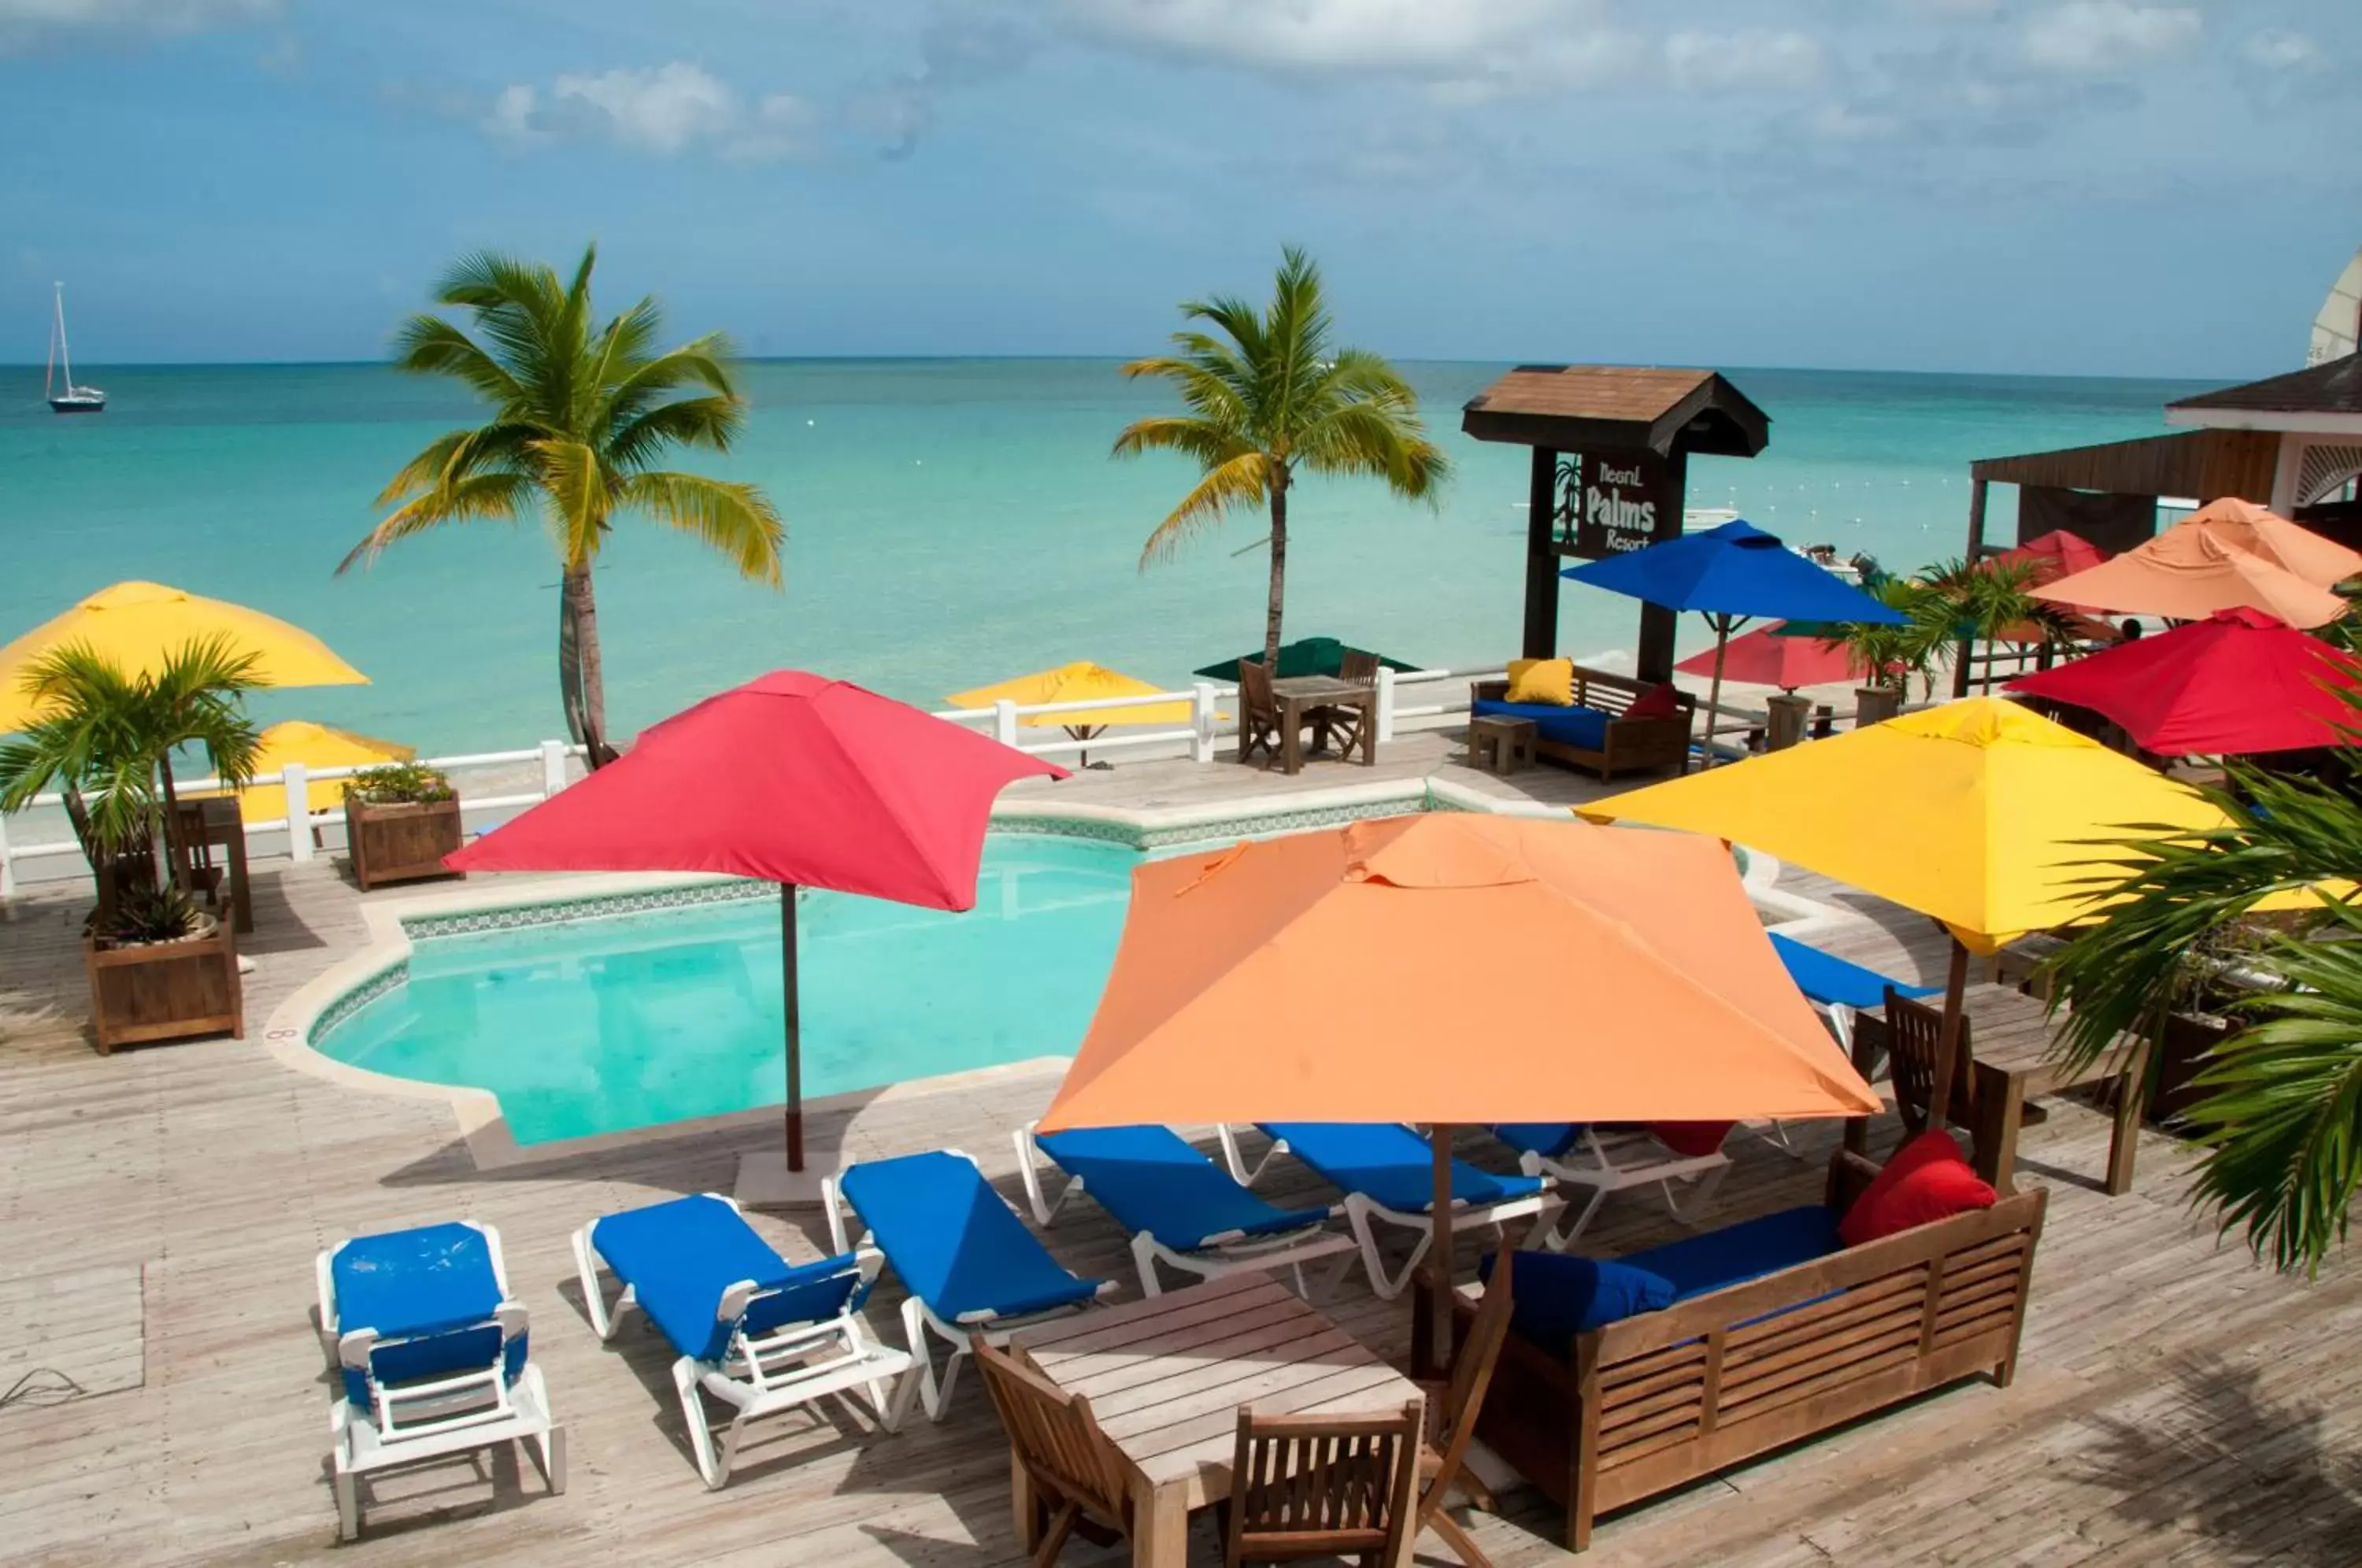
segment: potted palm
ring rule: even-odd
[[[1864,584],[1865,592],[1907,617],[1902,624],[1851,623],[1834,628],[1862,674],[1864,684],[1857,688],[1856,727],[1865,727],[1895,716],[1902,709],[1913,674],[1927,679],[1935,646],[1928,636],[1926,603],[1929,591],[1923,585],[1898,578],[1886,578]]]
[[[202,748],[214,773],[234,788],[250,781],[259,735],[240,709],[239,696],[257,686],[254,657],[233,655],[226,639],[207,639],[180,649],[154,672],[128,676],[87,646],[72,645],[40,658],[27,671],[26,687],[43,714],[18,739],[0,746],[0,811],[17,812],[51,789],[59,790],[95,880],[96,903],[85,926],[84,951],[95,1042],[102,1053],[122,1044],[220,1032],[242,1033],[242,992],[233,939],[227,928],[194,908],[179,884],[167,828],[175,806],[170,758],[183,745]]]
[[[345,784],[344,795],[348,853],[357,884],[364,890],[388,883],[463,875],[447,870],[442,859],[461,845],[460,801],[445,773],[413,761],[364,770]]]

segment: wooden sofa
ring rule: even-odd
[[[1690,693],[1676,690],[1677,715],[1635,719],[1623,716],[1627,709],[1652,684],[1577,665],[1573,669],[1573,704],[1607,713],[1604,743],[1596,750],[1540,736],[1537,740],[1536,756],[1596,773],[1604,781],[1620,773],[1686,768],[1694,721],[1695,698]],[[1506,701],[1507,680],[1472,682],[1471,702]]]
[[[1577,1334],[1562,1356],[1512,1332],[1477,1422],[1477,1437],[1566,1510],[1566,1546],[1585,1550],[1595,1517],[1749,1460],[1946,1384],[1981,1374],[2005,1386],[2014,1374],[2046,1194],[2037,1188],[1972,1211]],[[1841,1151],[1831,1166],[1830,1203],[1842,1209],[1867,1186],[1878,1168],[1861,1155]],[[1414,1343],[1431,1342],[1431,1293],[1417,1293]],[[1477,1302],[1454,1293],[1455,1342],[1466,1336]]]

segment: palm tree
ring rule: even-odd
[[[1227,295],[1182,304],[1185,320],[1209,323],[1221,336],[1191,327],[1172,334],[1175,354],[1130,362],[1122,368],[1127,378],[1159,377],[1172,381],[1190,413],[1136,421],[1117,436],[1112,455],[1128,458],[1153,448],[1181,452],[1199,464],[1201,480],[1145,541],[1141,567],[1170,558],[1182,543],[1233,509],[1267,508],[1271,532],[1264,663],[1274,668],[1282,637],[1288,497],[1299,473],[1380,477],[1397,496],[1433,501],[1450,468],[1445,455],[1427,438],[1416,394],[1384,359],[1363,349],[1335,348],[1317,265],[1298,248],[1285,248],[1268,308]]]
[[[250,782],[260,743],[258,730],[243,712],[239,697],[259,686],[256,655],[234,653],[226,635],[193,642],[176,651],[153,674],[127,675],[87,645],[68,645],[39,658],[24,673],[24,690],[42,703],[44,714],[17,739],[0,745],[0,812],[17,812],[54,787],[62,791],[74,829],[96,878],[102,911],[110,910],[120,881],[149,882],[174,797],[170,757],[184,745],[203,748],[212,772],[234,788]]]
[[[2091,888],[2111,902],[2051,963],[2059,1004],[2070,1009],[2055,1049],[2075,1069],[2119,1054],[2127,1036],[2159,1039],[2169,1012],[2224,1009],[2244,1025],[2212,1048],[2193,1084],[2202,1096],[2183,1115],[2203,1149],[2194,1201],[2215,1208],[2224,1229],[2244,1228],[2251,1248],[2284,1269],[2314,1269],[2345,1232],[2348,1207],[2362,1185],[2362,913],[2350,901],[2362,881],[2362,805],[2347,791],[2312,779],[2234,767],[2231,790],[2205,791],[2228,818],[2219,828],[2108,846],[2094,862]],[[2265,899],[2325,887],[2345,890],[2340,901],[2259,911]]]
[[[452,523],[519,520],[529,511],[539,513],[561,559],[560,689],[572,739],[589,747],[594,767],[606,758],[602,667],[592,582],[593,569],[617,513],[634,511],[700,539],[727,558],[746,579],[778,585],[785,528],[758,487],[654,467],[676,446],[725,452],[744,425],[746,404],[734,386],[730,343],[717,333],[659,352],[660,310],[652,295],[601,325],[595,320],[590,291],[597,248],[591,245],[565,285],[551,268],[483,251],[461,258],[437,286],[437,304],[469,313],[477,337],[439,315],[414,315],[396,334],[395,366],[406,372],[451,376],[471,388],[491,410],[487,423],[440,436],[400,469],[377,500],[394,509],[339,563],[338,572],[372,560],[392,543]]]
[[[2032,596],[2042,567],[2037,562],[1989,559],[1974,562],[1959,558],[1929,567],[1922,576],[1926,591],[1917,610],[1931,664],[1948,642],[1955,646],[1954,694],[1966,695],[1975,644],[2005,640],[2030,642],[2046,654],[2073,649],[2083,640],[2077,617],[2061,606]]]

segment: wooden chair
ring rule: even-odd
[[[1339,755],[1349,757],[1360,741],[1363,714],[1361,709],[1342,706],[1324,706],[1312,709],[1307,717],[1316,725],[1316,734],[1333,736]],[[1341,657],[1340,679],[1365,686],[1375,685],[1379,662],[1376,654],[1349,649]]]
[[[1897,1106],[1906,1134],[1915,1138],[1927,1129],[1930,1102],[1940,1059],[1943,1024],[1942,1011],[1900,995],[1890,986],[1884,992],[1885,1043]],[[1970,1021],[1962,1018],[1956,1048],[1953,1086],[1946,1121],[1959,1126],[1972,1126],[1973,1073],[1970,1066]]]
[[[1031,1560],[1035,1568],[1051,1568],[1074,1532],[1100,1546],[1131,1539],[1131,1476],[1129,1464],[1104,1436],[1086,1398],[1061,1390],[1005,1353],[993,1348],[980,1332],[972,1338],[971,1354],[1010,1441],[1012,1455],[1032,1488],[1031,1518],[1019,1521],[1030,1535],[1039,1537]]]
[[[1279,757],[1282,736],[1279,712],[1268,671],[1259,661],[1242,659],[1239,663],[1240,721],[1238,761],[1246,762],[1259,745],[1265,750],[1264,768],[1268,769]]]
[[[1286,1415],[1256,1416],[1249,1406],[1241,1408],[1226,1527],[1226,1566],[1343,1556],[1357,1558],[1364,1568],[1389,1568],[1402,1560],[1416,1518],[1415,1496],[1424,1418],[1421,1401],[1411,1400],[1397,1414],[1360,1416]]]
[[[1423,1442],[1419,1463],[1421,1485],[1412,1535],[1432,1529],[1468,1568],[1490,1568],[1490,1560],[1458,1522],[1443,1510],[1455,1485],[1469,1491],[1477,1505],[1491,1510],[1494,1499],[1473,1477],[1463,1476],[1466,1454],[1509,1327],[1512,1305],[1511,1270],[1516,1249],[1505,1244],[1496,1253],[1494,1268],[1475,1317],[1453,1358],[1450,1381],[1429,1389],[1429,1429]]]

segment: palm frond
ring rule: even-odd
[[[423,314],[411,316],[395,333],[393,364],[407,373],[449,375],[460,380],[497,408],[521,403],[525,393],[514,376],[453,323],[442,317]]]
[[[1235,429],[1220,423],[1199,418],[1160,416],[1135,421],[1118,435],[1110,456],[1133,457],[1149,450],[1172,450],[1187,455],[1209,470],[1257,449]]]
[[[515,521],[530,502],[538,482],[530,475],[515,472],[495,472],[474,476],[447,486],[438,486],[411,500],[381,522],[338,562],[335,575],[342,575],[357,564],[369,565],[392,544],[448,524],[474,521]]]
[[[550,526],[567,571],[579,570],[595,557],[603,540],[614,500],[597,448],[579,440],[549,440],[535,444],[534,451],[538,480]]]
[[[633,474],[621,483],[618,502],[645,512],[659,522],[697,537],[733,562],[744,577],[777,587],[782,580],[781,558],[785,542],[785,526],[768,499],[758,487],[686,473],[656,471]]]
[[[1190,537],[1217,523],[1230,510],[1259,508],[1264,504],[1272,488],[1274,464],[1265,453],[1250,450],[1210,469],[1151,536],[1142,547],[1141,569],[1170,558]]]

